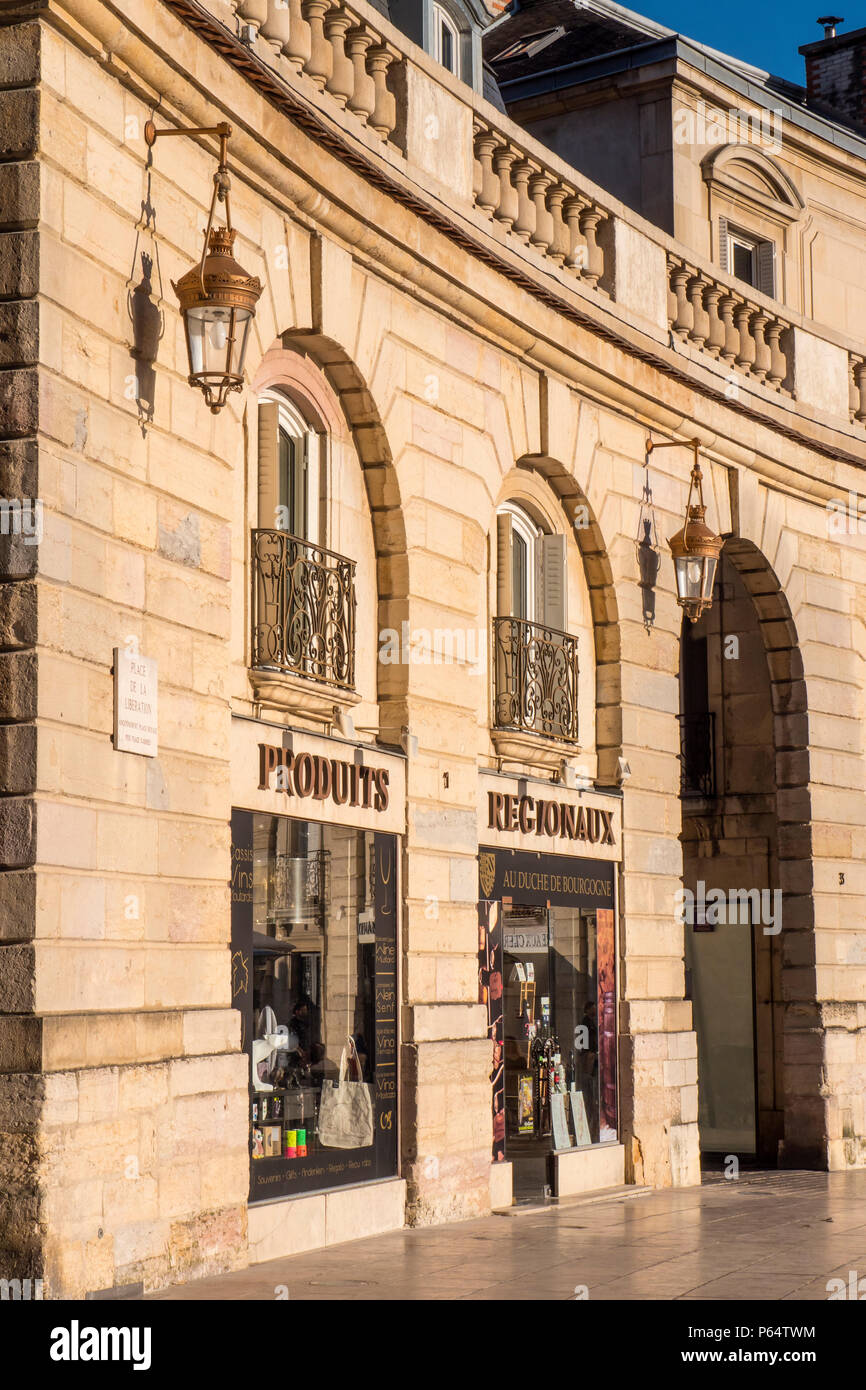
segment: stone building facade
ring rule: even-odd
[[[693,1005],[706,1008],[712,962],[675,906],[684,883],[781,892],[783,929],[726,958],[726,984],[755,1001],[755,1036],[734,1038],[729,1072],[755,1058],[753,1142],[766,1160],[837,1169],[866,1163],[862,659],[866,557],[857,502],[866,450],[866,349],[851,318],[792,291],[775,298],[721,266],[708,239],[674,238],[590,181],[362,0],[140,0],[133,18],[105,0],[32,1],[0,10],[0,452],[3,499],[0,684],[0,1274],[44,1277],[51,1297],[161,1285],[403,1224],[467,1218],[511,1201],[515,1164],[497,1142],[491,1005],[504,988],[478,960],[502,866],[536,854],[609,892],[592,949],[611,972],[598,1018],[595,1141],[555,1155],[559,1192],[626,1181],[661,1186],[700,1181],[699,1072]],[[280,980],[271,908],[291,873],[309,912],[303,1005],[316,1004],[323,952],[340,1000],[376,1010],[346,1021],[375,1091],[373,1158],[327,1171],[257,1167],[257,1061],[305,1047],[298,998],[289,1024],[248,1004],[261,979]],[[170,285],[199,260],[215,165],[214,140],[194,135],[145,145],[146,120],[162,128],[229,124],[235,255],[263,283],[241,391],[216,415],[189,383],[183,327]],[[716,601],[681,660],[682,621],[664,538],[682,525],[695,437],[700,441],[709,522],[725,537]],[[285,583],[287,534],[338,594],[328,654],[292,644],[271,612],[274,573]],[[125,648],[158,662],[158,755],[116,749],[114,667]],[[703,715],[715,715],[714,783],[685,798],[686,727],[704,677]],[[557,664],[555,713],[528,709],[513,672],[530,647]],[[852,137],[846,177],[863,197],[866,143]],[[835,250],[833,269],[849,306],[859,276]],[[328,896],[336,925],[322,933],[313,905]],[[522,527],[538,565],[517,566]],[[338,1018],[320,1047],[339,1060]],[[740,193],[758,167],[743,151]],[[647,437],[685,446],[646,454]],[[792,115],[781,140],[803,143]],[[522,574],[535,606],[518,607]]]

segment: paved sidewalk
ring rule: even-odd
[[[576,1286],[586,1286],[591,1300],[827,1300],[829,1278],[866,1277],[866,1170],[848,1173],[744,1172],[735,1182],[707,1173],[702,1187],[629,1194],[623,1189],[606,1199],[581,1199],[539,1211],[521,1211],[445,1226],[400,1231],[271,1262],[237,1273],[214,1277],[151,1295],[159,1299],[272,1300],[278,1285],[287,1286],[290,1300],[574,1300]]]

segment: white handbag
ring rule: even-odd
[[[372,1088],[363,1082],[361,1067],[353,1039],[349,1037],[341,1055],[339,1078],[337,1082],[324,1081],[321,1094],[318,1127],[318,1138],[323,1147],[347,1149],[363,1148],[372,1145],[374,1140],[374,1125]],[[355,1072],[355,1079],[350,1079],[349,1068]]]

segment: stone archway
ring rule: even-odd
[[[598,782],[604,785],[615,785],[617,780],[617,762],[622,752],[622,711],[621,638],[614,576],[606,544],[595,512],[581,486],[561,461],[548,456],[527,456],[518,461],[518,467],[532,470],[545,480],[560,503],[577,540],[589,593],[594,635],[596,696],[595,705],[595,736],[598,759]]]
[[[407,540],[398,478],[382,419],[362,374],[340,344],[321,334],[285,332],[280,340],[284,349],[308,360],[320,371],[337,400],[351,436],[361,466],[370,512],[376,558],[379,632],[389,627],[399,632],[408,615],[408,573]],[[377,691],[379,707],[379,737],[384,743],[398,744],[408,721],[406,666],[402,663],[382,664],[377,662]]]
[[[826,1117],[821,1093],[823,1042],[816,996],[808,715],[803,665],[791,611],[779,581],[762,552],[748,539],[730,538],[723,549],[713,608],[692,628],[685,624],[681,654],[681,729],[684,883],[696,893],[696,911],[700,913],[700,883],[727,894],[730,913],[750,913],[751,923],[736,915],[724,924],[686,924],[686,950],[699,1044],[700,1123],[704,1150],[752,1153],[762,1163],[826,1165]],[[732,892],[744,908],[732,909]]]

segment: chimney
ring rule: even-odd
[[[817,20],[824,30],[824,39],[800,47],[799,52],[805,56],[806,70],[807,104],[831,118],[866,128],[866,29],[860,29],[837,35],[837,26],[844,21],[840,16],[827,15]]]

